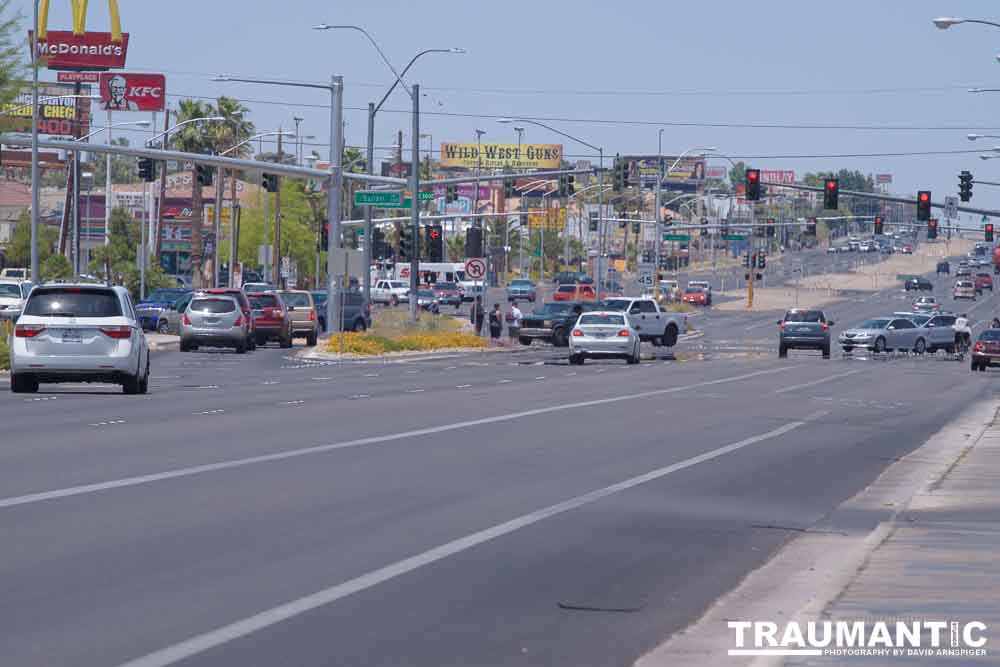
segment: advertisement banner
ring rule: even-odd
[[[876,174],[876,184],[893,184],[893,174]]]
[[[791,170],[761,170],[761,182],[764,184],[795,184],[795,172]]]
[[[562,164],[563,148],[562,144],[486,144],[442,142],[440,164],[441,168],[454,168],[475,169],[479,166],[483,169],[558,169]]]
[[[709,166],[706,170],[706,177],[710,179],[714,179],[721,180],[726,178],[728,171],[725,166]]]
[[[549,231],[564,231],[566,224],[566,215],[567,209],[563,208],[557,209],[543,209],[529,210],[528,215],[528,225],[530,229],[539,229],[543,228]]]
[[[71,31],[49,30],[44,40],[40,37],[38,44],[39,57],[48,69],[59,70],[103,70],[124,68],[129,40],[129,33],[122,33],[120,42],[115,42],[112,33],[104,32],[88,32],[78,35]],[[29,49],[34,34],[29,29]]]
[[[409,178],[411,171],[411,162],[394,162],[382,162],[380,167],[381,175],[387,177]]]
[[[79,105],[79,135],[84,135],[89,132],[91,119],[90,108],[90,100],[68,97],[57,98],[59,96],[74,95],[74,83],[39,83],[39,98],[48,100],[39,104],[39,122],[38,129],[41,134],[57,136],[73,136],[76,123],[77,106]],[[0,106],[0,131],[27,133],[31,131],[31,90],[26,86],[15,99]],[[91,86],[85,84],[81,86],[81,95],[91,95]]]
[[[678,158],[674,156],[662,156],[664,174],[662,185],[663,189],[682,190],[693,190],[703,185],[706,177],[706,158],[695,156]],[[629,178],[630,184],[639,184],[644,188],[653,188],[660,172],[659,162],[661,158],[654,156],[632,156],[623,158],[629,162]]]
[[[121,73],[100,73],[99,85],[102,110],[123,111],[163,111],[165,106],[165,76],[161,74],[137,73]]]

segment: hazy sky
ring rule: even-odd
[[[1000,181],[1000,160],[983,162],[977,157],[1000,140],[967,141],[967,132],[1000,135],[1000,94],[969,94],[968,87],[1000,87],[1000,29],[966,24],[940,32],[930,21],[940,15],[1000,19],[1000,7],[984,0],[872,0],[737,2],[604,1],[398,2],[383,0],[340,2],[238,0],[151,2],[147,0],[120,0],[123,26],[131,35],[128,69],[167,72],[169,97],[226,94],[245,100],[259,129],[293,125],[292,116],[303,116],[302,130],[324,148],[329,134],[328,95],[324,92],[210,81],[214,72],[318,81],[344,75],[348,144],[364,144],[366,103],[380,98],[393,76],[361,33],[350,31],[315,32],[310,26],[320,22],[364,25],[399,70],[421,49],[463,47],[467,55],[427,54],[406,77],[424,88],[422,132],[432,135],[436,152],[442,140],[474,141],[476,127],[487,131],[483,141],[517,141],[512,127],[495,123],[498,116],[532,116],[604,148],[607,155],[656,151],[660,126],[665,154],[707,145],[759,167],[808,171],[847,168],[894,174],[897,194],[930,187],[936,200],[957,193],[957,172],[968,168],[980,179]],[[401,128],[409,146],[409,98],[398,90],[376,120],[376,145],[390,145]],[[976,185],[972,204],[1000,209],[1000,188]],[[69,0],[52,0],[51,28],[70,26]],[[89,29],[107,29],[106,2],[90,0]],[[843,154],[913,153],[922,151],[975,151],[956,155],[848,157]],[[528,125],[525,142],[558,142],[560,137]],[[566,141],[566,154],[588,156],[593,151]],[[726,127],[738,124],[820,126],[807,128]],[[27,19],[31,17],[31,0],[19,0]]]

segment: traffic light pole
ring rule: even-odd
[[[343,76],[336,75],[331,78],[330,92],[331,96],[330,141],[329,149],[330,159],[330,181],[328,189],[328,211],[329,223],[327,269],[328,296],[327,303],[327,324],[330,332],[338,332],[342,330],[342,289],[339,276],[343,269],[336,264],[338,252],[342,247],[341,222],[342,213],[341,209],[344,179],[342,165],[343,127]]]
[[[756,266],[754,246],[756,245],[755,238],[756,231],[755,218],[755,205],[750,202],[750,223],[751,229],[749,249],[750,265],[748,269],[748,297],[747,310],[752,309],[754,296],[754,281]]]
[[[411,321],[415,322],[418,317],[417,297],[420,247],[419,228],[420,215],[419,196],[419,90],[419,84],[413,84],[411,88],[412,108],[412,147],[411,170],[411,236],[413,240],[413,246],[410,261],[410,283],[409,312]]]
[[[371,269],[373,257],[374,239],[372,220],[372,207],[366,205],[364,229],[365,236],[364,249],[364,265],[366,269],[362,278],[363,291],[365,303],[370,303],[371,289]],[[374,123],[376,111],[374,103],[369,103],[368,108],[367,143],[367,173],[371,176],[374,172],[373,168],[374,158]]]

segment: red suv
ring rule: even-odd
[[[240,305],[241,310],[243,314],[247,319],[250,326],[248,332],[247,349],[252,351],[256,349],[256,331],[251,304],[246,294],[242,289],[232,288],[213,288],[198,290],[199,293],[219,295],[228,295],[234,297]]]
[[[975,282],[976,292],[981,293],[987,289],[993,292],[993,281],[992,276],[988,273],[982,272],[976,274]]]
[[[255,341],[257,345],[263,345],[272,340],[278,340],[280,348],[290,348],[292,344],[291,320],[288,316],[287,309],[279,294],[274,291],[249,293],[248,297],[253,308],[253,321],[256,332]]]

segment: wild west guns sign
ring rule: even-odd
[[[488,169],[508,168],[515,169],[559,169],[562,163],[563,147],[558,144],[484,144],[478,147],[476,143],[454,143],[442,142],[441,147],[441,166],[445,168]]]
[[[107,0],[111,22],[111,32],[89,32],[85,30],[88,0],[70,0],[73,18],[73,31],[48,30],[49,0],[40,0],[39,8],[38,57],[49,69],[66,70],[98,70],[119,69],[125,66],[129,35],[122,32],[117,0]],[[34,40],[29,30],[29,44]]]

